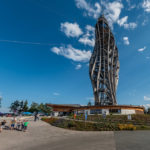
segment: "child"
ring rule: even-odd
[[[15,116],[11,121],[11,130],[14,129],[16,121],[16,120]]]
[[[26,132],[27,131],[27,127],[29,123],[28,120],[25,120],[24,125],[24,132]]]
[[[20,119],[17,123],[17,130],[20,130],[21,125],[21,121]]]

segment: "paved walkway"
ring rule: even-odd
[[[116,149],[119,150],[150,150],[150,131],[118,131],[120,132],[115,132],[114,134],[116,145]]]
[[[113,132],[86,132],[72,131],[55,127],[52,126],[44,122],[40,121],[36,122],[32,121],[30,121],[29,127],[27,132],[15,131],[6,130],[1,133],[0,134],[0,150],[51,150],[78,150],[76,149],[83,150],[95,150],[100,149],[111,150],[115,150],[115,147],[114,136]]]
[[[6,130],[1,133],[0,134],[0,150],[78,150],[76,149],[83,150],[134,150],[135,147],[136,149],[137,150],[142,150],[141,146],[142,147],[143,145],[144,149],[143,150],[150,150],[149,143],[150,132],[144,132],[140,131],[134,132],[106,132],[108,131],[100,132],[96,132],[72,131],[55,127],[52,126],[46,123],[41,121],[35,122],[31,120],[29,126],[28,130],[27,132],[15,131]],[[146,137],[142,136],[139,135],[146,135]],[[143,142],[141,141],[146,140]]]

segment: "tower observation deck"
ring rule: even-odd
[[[107,21],[103,15],[98,19],[98,20],[95,27],[95,44],[93,52],[90,60],[89,67],[89,71],[90,77],[92,84],[95,101],[95,105],[97,106],[110,105],[115,105],[117,104],[116,95],[116,91],[118,83],[119,75],[119,69],[120,67],[118,55],[118,49],[115,43],[115,40]]]

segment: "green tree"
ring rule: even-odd
[[[25,101],[22,100],[22,101],[17,100],[13,102],[10,107],[10,110],[15,113],[22,114],[20,113],[24,112],[28,110],[28,101],[27,100]]]
[[[39,104],[38,103],[32,102],[32,103],[30,107],[29,112],[33,113],[34,112],[39,112]]]
[[[20,102],[18,100],[14,101],[12,104],[11,102],[10,110],[15,113],[19,111],[20,107]]]
[[[44,108],[45,110],[44,105],[42,102],[40,105],[39,103],[38,109],[40,112],[44,112]]]
[[[49,114],[53,111],[52,110],[51,108],[46,105],[48,104],[44,104],[43,103],[39,104],[38,108],[39,112],[42,112],[46,114],[51,115]]]
[[[47,114],[48,115],[50,115],[52,111],[51,107],[50,107],[46,104],[44,104],[44,108],[43,112]]]
[[[89,101],[87,105],[87,106],[91,106],[92,105],[90,101]]]
[[[26,112],[27,112],[29,108],[28,107],[28,101],[26,99],[23,106],[23,111]]]
[[[47,106],[47,104],[40,103],[40,104],[33,102],[32,103],[29,109],[29,112],[33,112],[31,113],[36,112],[42,112],[49,115],[51,114],[52,110],[51,108]]]

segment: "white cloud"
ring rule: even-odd
[[[93,7],[90,3],[85,2],[87,1],[85,0],[75,0],[77,8],[84,9],[85,11],[85,13],[84,14],[92,17],[96,19],[99,17],[101,11],[101,7],[99,3],[96,2]]]
[[[126,16],[122,18],[117,21],[118,25],[121,26],[122,26],[126,29],[133,29],[137,27],[137,24],[134,22],[132,22],[128,23],[127,20],[128,20],[128,16]]]
[[[121,2],[122,1],[115,1],[111,3],[109,3],[103,2],[102,4],[104,5],[106,9],[105,9],[104,13],[111,27],[113,27],[114,22],[115,23],[118,23],[119,26],[122,26],[126,29],[133,29],[137,27],[137,24],[134,22],[127,23],[129,22],[127,22],[128,18],[128,16],[122,17],[124,18],[119,19],[121,12],[124,6],[123,5]]]
[[[93,16],[96,20],[99,16],[101,11],[101,6],[103,6],[103,12],[105,16],[108,21],[111,28],[113,28],[113,24],[116,23],[118,23],[119,26],[123,26],[126,29],[133,29],[137,27],[137,24],[134,22],[127,23],[129,22],[127,22],[128,18],[128,16],[122,17],[124,18],[119,19],[121,12],[124,7],[122,2],[120,1],[122,0],[116,0],[112,2],[109,2],[101,1],[99,5],[99,3],[95,3],[95,7],[100,8],[94,10],[94,6],[93,8],[88,2],[87,4],[86,0],[75,0],[77,8],[81,8],[87,11],[86,15],[91,16]],[[127,0],[127,1],[130,6],[130,10],[134,8],[135,8],[135,4],[134,6],[129,3],[131,2]],[[89,42],[88,41],[85,37],[85,40],[82,40],[83,42],[86,41],[85,43]]]
[[[55,92],[54,91],[53,95],[57,96],[61,95],[59,93]]]
[[[143,52],[146,48],[146,46],[145,46],[142,48],[138,49],[139,52]]]
[[[73,23],[65,22],[66,23],[61,23],[61,31],[65,33],[67,37],[78,37],[83,33],[78,24],[77,23]]]
[[[75,69],[77,70],[81,69],[82,65],[81,64],[77,64],[79,65],[76,65]]]
[[[132,10],[132,9],[136,8],[136,4],[131,5],[128,9],[128,10]]]
[[[148,22],[148,18],[145,18],[143,22],[142,21],[142,26],[145,26]]]
[[[73,45],[67,45],[66,47],[64,46],[58,47],[54,47],[50,50],[53,52],[57,54],[57,55],[61,55],[69,59],[73,59],[72,60],[80,62],[81,60],[81,62],[85,62],[89,61],[89,60],[91,56],[91,52],[89,49],[88,51],[84,50],[76,49],[71,46]]]
[[[105,2],[102,3],[105,7],[106,8],[104,12],[105,15],[110,25],[111,26],[118,21],[121,11],[123,7],[123,4],[122,3],[118,1],[113,1],[115,2],[110,3],[112,2],[107,3]]]
[[[78,40],[80,41],[78,42],[85,44],[83,45],[88,45],[93,47],[95,43],[95,42],[94,38],[90,39],[89,38],[86,34]]]
[[[123,40],[125,45],[129,45],[130,43],[128,37],[123,37]]]
[[[127,22],[128,18],[128,16],[126,16],[122,18],[117,21],[117,23],[121,26],[122,26]]]
[[[124,26],[125,29],[134,29],[138,26],[137,25],[135,22],[131,22],[129,23],[125,23]]]
[[[126,0],[128,4],[128,10],[131,10],[135,8],[136,6],[136,4],[134,4],[132,5],[130,0]]]
[[[87,25],[86,26],[87,31],[90,31],[94,32],[95,30],[95,28],[93,26]]]
[[[94,36],[95,38],[95,28],[89,25],[87,25],[86,28],[86,32],[79,40],[79,42],[84,44],[85,45],[91,46],[94,47],[95,41]]]
[[[57,53],[55,54],[59,55],[60,51],[61,53],[60,48],[54,47],[52,48],[52,52]]]
[[[144,96],[144,100],[146,101],[150,101],[150,97]]]
[[[145,11],[149,13],[150,11],[150,0],[144,0],[142,6],[144,8],[144,12]]]
[[[146,109],[150,108],[150,104],[146,104],[144,105],[143,105]]]

